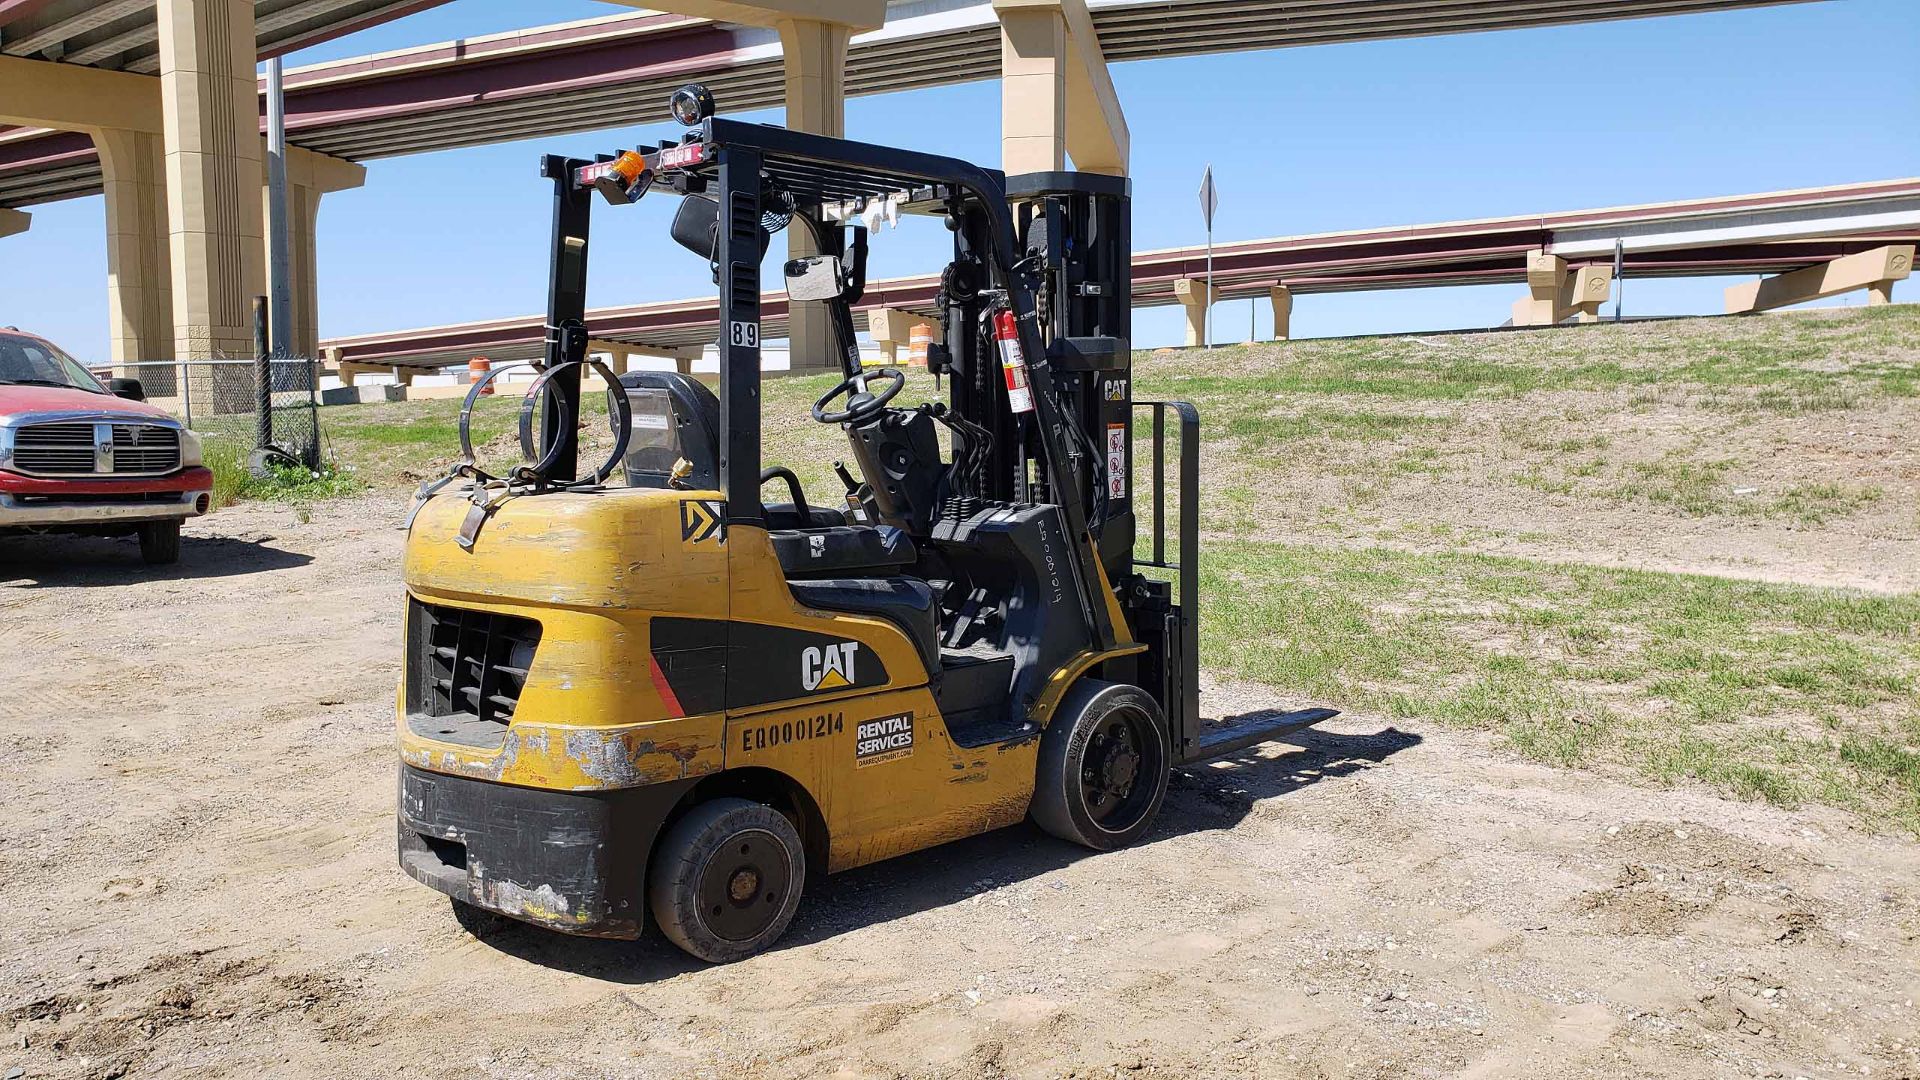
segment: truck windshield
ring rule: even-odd
[[[34,338],[0,333],[0,384],[40,385],[71,388],[96,393],[106,392],[85,367],[49,344]]]

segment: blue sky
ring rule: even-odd
[[[1132,131],[1136,245],[1148,249],[1202,241],[1195,193],[1203,165],[1212,162],[1221,194],[1215,237],[1225,240],[1685,198],[1920,175],[1920,74],[1911,53],[1920,36],[1920,4],[1909,0],[1832,0],[1822,3],[1594,25],[1128,63],[1113,68]],[[540,153],[605,151],[670,132],[668,124],[373,161],[365,188],[326,196],[320,215],[321,334],[329,336],[528,313],[543,309],[550,194],[535,172]],[[31,232],[0,240],[0,321],[39,329],[90,362],[107,359],[103,202],[98,197],[36,207]],[[998,85],[985,82],[849,100],[847,134],[991,162],[998,161]],[[594,306],[695,295],[709,287],[703,265],[666,239],[667,199],[597,216],[590,301]],[[1505,320],[1516,286],[1303,296],[1294,307],[1296,337],[1493,325]],[[495,0],[461,0],[294,56],[293,64],[619,11],[587,0],[531,5]],[[873,273],[884,276],[932,271],[944,260],[945,233],[927,221],[876,238]],[[1627,283],[1629,314],[1717,312],[1725,279]],[[1135,341],[1145,347],[1178,341],[1178,308],[1139,311]],[[1249,305],[1235,302],[1219,311],[1220,339],[1245,338]],[[779,121],[777,110],[745,118]]]

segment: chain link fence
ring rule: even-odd
[[[312,469],[322,459],[317,410],[319,363],[312,358],[295,358],[266,361],[226,359],[131,363],[98,369],[99,376],[138,379],[148,401],[174,414],[208,443],[209,449],[235,455],[241,460],[261,445],[273,445]],[[263,387],[258,373],[263,365],[269,374]]]

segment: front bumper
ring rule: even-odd
[[[0,528],[48,528],[127,525],[145,522],[186,519],[206,513],[211,501],[212,473],[204,467],[193,467],[164,478],[117,480],[47,480],[0,473]]]
[[[627,939],[638,938],[644,925],[644,885],[648,854],[664,820],[694,779],[602,792],[560,792],[435,773],[402,764],[399,775],[398,848],[400,866],[413,878],[460,901],[524,921],[574,935]]]

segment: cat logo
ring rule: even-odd
[[[712,540],[717,543],[724,543],[725,537],[723,507],[718,500],[690,499],[681,502],[682,532],[683,543],[698,544]]]
[[[852,686],[856,678],[855,661],[860,646],[855,642],[841,642],[819,647],[807,647],[801,655],[801,679],[804,689],[810,692]]]

